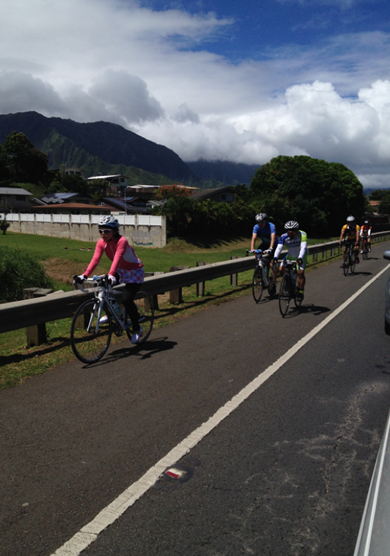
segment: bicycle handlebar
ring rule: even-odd
[[[83,288],[83,283],[86,282],[94,284],[98,287],[104,287],[109,289],[111,288],[111,284],[106,273],[102,275],[96,275],[91,278],[86,278],[81,282],[77,281],[78,275],[73,276],[73,284],[76,290],[77,288],[84,293],[89,293],[89,290]]]

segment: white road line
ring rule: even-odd
[[[351,297],[346,301],[282,356],[257,377],[221,408],[207,421],[194,431],[163,458],[98,514],[91,522],[86,525],[51,556],[77,556],[97,539],[98,535],[116,520],[155,484],[161,474],[169,467],[174,465],[237,408],[266,381],[275,373],[305,345],[335,318],[378,278],[390,268],[390,263]]]

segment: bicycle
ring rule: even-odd
[[[355,271],[356,261],[355,247],[353,241],[343,240],[342,244],[346,246],[346,248],[343,259],[343,272],[346,277],[349,273],[353,275]]]
[[[364,237],[363,235],[362,239],[362,243],[361,247],[362,255],[363,260],[366,260],[368,257],[369,248],[368,237]]]
[[[117,336],[121,336],[125,330],[130,341],[133,333],[132,324],[124,306],[122,314],[118,305],[121,301],[122,293],[112,289],[110,282],[107,275],[100,275],[84,281],[95,286],[93,298],[86,301],[77,309],[71,324],[70,336],[72,349],[75,355],[80,361],[89,364],[99,361],[108,350],[113,333]],[[148,293],[140,290],[136,295],[134,301],[138,311],[139,321],[142,331],[137,345],[145,342],[151,334],[154,320],[154,310],[152,300]],[[81,284],[76,284],[82,292],[89,293]]]
[[[296,308],[299,312],[302,301],[303,300],[297,297],[298,289],[298,284],[297,280],[298,276],[297,263],[293,260],[287,260],[284,267],[285,271],[280,284],[279,295],[279,309],[283,318],[286,316],[289,310],[292,299],[293,300]]]
[[[269,275],[270,269],[270,261],[263,256],[263,252],[261,249],[257,249],[253,251],[247,250],[246,253],[246,257],[250,253],[255,253],[256,257],[256,261],[257,265],[254,271],[252,281],[252,291],[253,297],[256,303],[259,303],[262,297],[264,291],[266,288],[271,298],[275,293],[276,289],[276,285],[270,277]]]

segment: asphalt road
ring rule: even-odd
[[[185,472],[183,481],[163,477],[86,549],[82,555],[241,555],[352,555],[379,442],[389,410],[390,365],[389,338],[383,333],[384,291],[389,269],[317,334],[180,460],[179,465]],[[276,300],[254,304],[251,295],[207,310],[153,333],[150,342],[139,348],[130,346],[127,339],[115,346],[101,363],[89,368],[76,361],[32,379],[23,385],[0,393],[0,556],[51,555],[162,458],[325,319],[388,264],[381,256],[389,243],[374,247],[370,260],[360,262],[355,276],[344,277],[338,261],[308,273],[302,313],[282,320]]]

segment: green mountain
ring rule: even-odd
[[[0,145],[13,131],[24,133],[36,148],[48,155],[49,169],[58,169],[60,166],[82,168],[84,178],[93,175],[122,174],[127,176],[130,186],[141,183],[156,185],[161,184],[182,183],[202,188],[213,188],[228,185],[249,184],[259,165],[236,164],[228,161],[219,161],[211,162],[203,160],[186,163],[175,153],[166,147],[148,140],[116,124],[104,122],[81,123],[54,117],[48,118],[35,112],[0,115]]]
[[[201,159],[199,161],[187,162],[187,164],[194,174],[203,180],[212,180],[224,185],[233,185],[244,184],[249,185],[257,169],[259,169],[261,165],[246,164],[240,163],[235,163],[227,161],[212,161],[212,162]]]
[[[0,145],[14,131],[24,133],[37,148],[48,155],[50,169],[55,169],[61,166],[82,168],[84,177],[100,174],[122,173],[132,178],[130,182],[154,184],[176,182],[194,182],[198,179],[178,155],[171,150],[146,139],[118,125],[105,122],[81,123],[59,118],[48,118],[35,112],[27,112],[4,115],[0,115]]]

